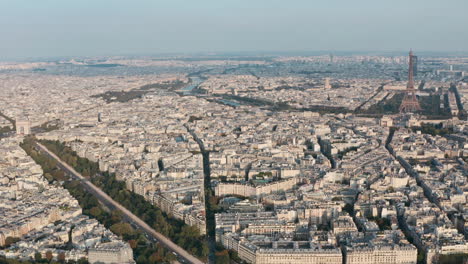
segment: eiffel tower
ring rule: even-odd
[[[404,113],[420,111],[421,109],[418,100],[416,96],[416,91],[414,87],[414,77],[413,68],[414,58],[412,50],[410,50],[409,55],[409,62],[408,79],[407,88],[405,92],[406,93],[399,108],[400,112],[400,113]]]

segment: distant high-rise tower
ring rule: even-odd
[[[334,56],[331,52],[329,55],[330,59],[330,63],[333,63],[334,61]]]
[[[416,76],[417,76],[418,72],[418,57],[414,55],[412,56],[413,66],[413,75]]]
[[[324,88],[327,89],[331,89],[330,80],[330,78],[325,78],[324,84]]]
[[[414,87],[414,77],[413,73],[414,69],[414,57],[412,51],[410,51],[409,56],[408,82],[407,85],[406,93],[403,99],[399,109],[401,113],[414,112],[422,110],[417,99],[416,95],[416,91]]]

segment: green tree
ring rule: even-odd
[[[137,264],[146,264],[148,263],[148,259],[143,255],[140,255],[137,259],[137,261],[136,259]]]
[[[111,226],[110,229],[112,232],[120,236],[129,235],[130,235],[134,234],[134,230],[129,223],[118,223]]]
[[[90,209],[90,214],[96,218],[97,218],[101,215],[102,211],[98,206],[95,206]]]
[[[464,254],[463,253],[459,254],[439,255],[439,263],[443,264],[460,263],[467,263],[468,261],[468,254]]]
[[[45,258],[46,256],[46,258],[49,262],[53,259],[53,255],[51,251],[47,251],[46,254]]]
[[[149,258],[150,263],[162,263],[164,258],[163,252],[164,253],[162,250],[158,250],[158,251],[152,254],[151,255]]]
[[[65,254],[64,252],[60,252],[57,257],[58,261],[61,263],[65,263],[65,258],[66,260]]]
[[[347,212],[351,215],[353,214],[353,210],[354,210],[353,206],[350,204],[346,204],[343,209],[343,210]]]
[[[215,253],[216,259],[216,264],[229,264],[230,262],[229,252],[227,250],[223,250]]]
[[[5,247],[8,247],[17,242],[20,240],[18,237],[14,237],[8,236],[5,240]]]
[[[40,252],[36,252],[34,255],[34,259],[36,262],[40,262],[42,259],[42,254]]]

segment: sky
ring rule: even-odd
[[[464,0],[237,0],[0,0],[0,59],[72,56],[149,55],[169,53],[272,52],[333,51],[406,51],[411,48],[416,51],[468,52],[468,15],[468,1]]]

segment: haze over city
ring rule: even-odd
[[[468,264],[468,66],[467,1],[372,1],[368,0],[292,1],[263,0],[213,1],[160,1],[84,0],[0,1],[0,264],[188,264]]]
[[[0,37],[0,60],[35,57],[126,55],[145,55],[167,53],[226,52],[271,52],[344,51],[405,51],[411,48],[421,51],[436,51],[467,52],[466,43],[468,39],[466,32],[468,2],[461,0],[439,1],[435,0],[397,1],[374,1],[370,0],[348,1],[312,1],[300,0],[294,1],[264,0],[216,1],[212,0],[192,1],[151,1],[147,0],[133,1],[112,0],[96,1],[89,0],[77,1],[46,0],[42,1],[0,1]]]

